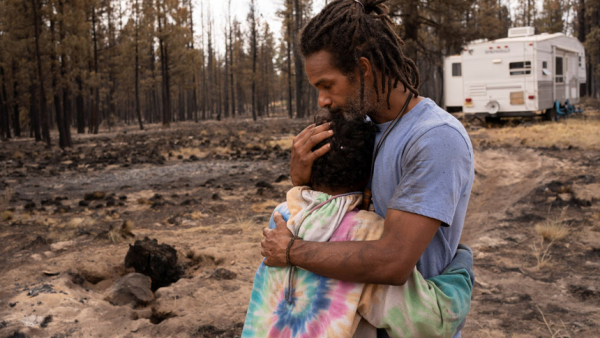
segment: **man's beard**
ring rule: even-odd
[[[367,114],[372,118],[377,115],[380,110],[385,108],[384,103],[381,99],[382,94],[378,103],[374,98],[376,97],[374,88],[370,87],[365,87],[364,96],[364,100],[361,108],[360,91],[360,83],[356,83],[355,89],[353,93],[349,95],[344,106],[335,108],[331,110],[331,114],[342,114],[346,120],[350,120],[364,118]]]

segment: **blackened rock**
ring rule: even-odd
[[[84,207],[90,206],[89,205],[89,203],[87,201],[83,200],[82,200],[78,202],[79,206]]]
[[[8,336],[6,337],[8,338],[29,338],[29,336],[18,331],[17,331],[12,334],[14,335]]]
[[[256,183],[255,186],[261,188],[273,189],[273,185],[272,185],[269,183],[264,181],[260,181]]]
[[[91,200],[99,200],[104,199],[105,195],[105,193],[100,191],[95,191],[97,192],[87,193],[84,196],[84,200],[88,201]]]
[[[45,317],[43,321],[40,325],[40,327],[45,328],[49,325],[48,324],[52,322],[53,320],[53,316],[51,315],[49,315]]]
[[[29,202],[25,204],[24,209],[27,210],[31,210],[35,208],[36,208],[36,206],[35,202]]]
[[[279,176],[278,176],[276,180],[274,181],[277,183],[281,182],[288,179],[288,175],[283,175],[283,174]]]
[[[135,271],[150,277],[152,280],[152,290],[154,291],[161,287],[167,286],[178,280],[182,273],[180,269],[177,265],[177,252],[172,246],[165,244],[158,244],[156,239],[150,239],[147,237],[142,240],[138,240],[130,247],[125,259],[125,267],[134,267]]]
[[[198,200],[193,199],[188,199],[184,201],[179,204],[183,206],[195,204],[199,203],[196,201]]]

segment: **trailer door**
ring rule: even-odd
[[[444,103],[447,111],[461,111],[464,102],[463,91],[462,62],[462,57],[460,56],[452,56],[445,58],[444,63]]]

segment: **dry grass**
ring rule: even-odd
[[[141,205],[152,205],[154,202],[148,199],[144,198],[139,198],[137,201],[138,204]]]
[[[540,307],[536,305],[536,307],[540,313],[542,317],[544,323],[549,331],[551,338],[560,337],[565,336],[563,335],[559,336],[559,332],[561,332],[561,329],[553,329],[551,324],[547,321],[545,316]],[[565,324],[561,320],[563,328],[566,333],[567,330]],[[566,335],[569,336],[571,335]]]
[[[119,243],[126,242],[134,236],[132,232],[134,227],[134,223],[130,220],[126,220],[119,226],[112,226],[111,224],[108,234],[108,238],[114,243]]]
[[[62,227],[74,229],[75,228],[85,227],[89,227],[94,225],[94,220],[90,218],[72,218]]]
[[[5,210],[5,211],[0,212],[0,220],[4,222],[6,222],[12,220],[14,217],[14,215],[12,211]]]
[[[259,203],[253,204],[250,209],[254,212],[258,213],[263,212],[271,212],[274,208],[280,204],[281,203],[274,200],[266,200],[266,201]]]
[[[565,207],[557,218],[549,218],[544,222],[536,225],[535,229],[540,237],[540,244],[538,245],[534,242],[533,247],[534,255],[537,261],[537,269],[539,270],[545,267],[551,266],[549,261],[551,257],[550,252],[551,247],[558,241],[565,238],[569,233],[569,228],[564,223],[565,215],[568,208]]]
[[[520,125],[515,127],[507,127],[492,129],[481,129],[471,132],[472,138],[490,141],[493,145],[512,147],[519,147],[523,145],[533,147],[550,147],[555,146],[561,148],[567,148],[570,146],[588,150],[600,150],[600,118],[570,118],[557,122],[548,122],[538,123],[527,126]],[[592,113],[586,112],[587,115]]]
[[[174,150],[170,152],[172,154],[174,158],[176,158],[180,155],[184,158],[186,159],[193,155],[200,159],[205,158],[210,153],[201,151],[199,148],[190,147],[188,148],[181,148],[178,150]]]
[[[232,222],[233,226],[241,229],[245,232],[260,230],[264,227],[260,225],[262,224],[257,223],[255,217],[251,216],[238,216],[240,217],[236,217],[234,221]]]
[[[278,145],[284,150],[288,150],[292,148],[293,142],[293,140],[295,136],[290,134],[279,139],[270,141],[269,140],[268,145],[272,147]]]
[[[544,241],[550,242],[559,240],[564,238],[568,235],[569,231],[567,227],[562,224],[555,221],[549,221],[544,223],[535,225],[536,232],[542,237]]]
[[[10,188],[6,188],[4,191],[4,193],[0,195],[0,209],[3,209],[7,207],[12,197],[14,192]]]
[[[189,218],[193,220],[200,220],[205,218],[209,216],[208,214],[203,213],[199,211],[194,211],[190,213]]]

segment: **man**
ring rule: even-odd
[[[369,116],[379,127],[376,143],[376,155],[371,184],[375,212],[385,218],[383,236],[377,241],[321,243],[298,240],[291,242],[292,236],[281,216],[275,215],[276,228],[263,230],[262,255],[266,257],[265,264],[271,266],[286,266],[286,257],[291,264],[324,276],[350,282],[396,285],[403,285],[416,265],[424,278],[439,275],[452,259],[458,247],[474,177],[473,152],[469,137],[461,124],[429,99],[418,96],[419,74],[413,61],[404,56],[401,47],[403,43],[397,35],[383,0],[335,0],[328,5],[304,27],[299,45],[305,60],[305,69],[310,82],[319,92],[319,106],[329,108],[334,114],[339,108],[360,107],[359,111],[373,111]],[[291,172],[292,181],[295,186],[309,184],[312,162],[329,150],[327,145],[312,152],[313,147],[332,134],[327,125],[316,127],[311,125],[296,137],[292,151]]]

